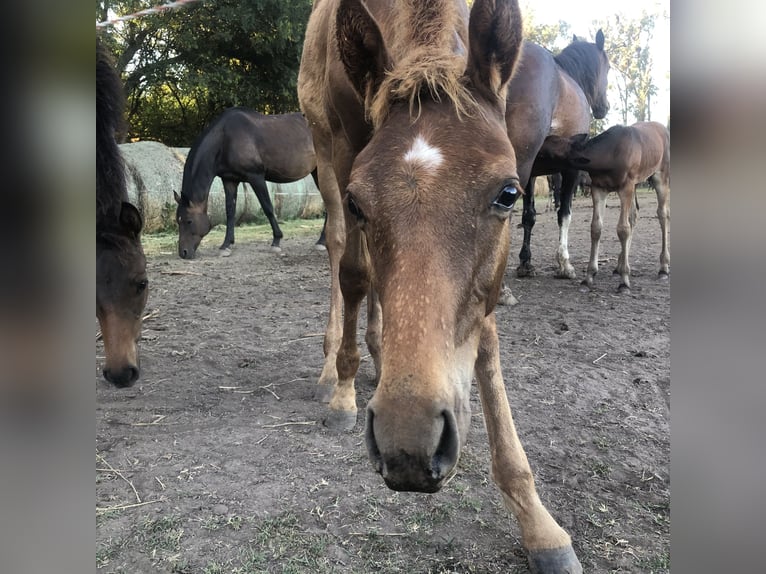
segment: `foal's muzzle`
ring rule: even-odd
[[[431,493],[439,491],[446,480],[453,473],[459,456],[460,440],[455,416],[451,411],[445,410],[431,424],[441,429],[439,441],[434,445],[429,445],[428,437],[433,435],[433,429],[424,428],[422,434],[417,435],[423,437],[423,444],[406,444],[397,441],[397,437],[386,437],[381,442],[389,446],[381,451],[376,433],[381,431],[376,428],[376,416],[373,409],[368,407],[366,425],[366,442],[370,459],[376,471],[381,474],[386,484],[390,489],[398,491],[411,491]]]

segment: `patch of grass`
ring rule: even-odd
[[[180,551],[180,541],[183,536],[184,530],[180,526],[181,522],[181,518],[176,516],[165,516],[155,519],[146,519],[141,525],[137,537],[149,554],[155,556],[157,551],[176,552]]]
[[[611,467],[606,462],[595,460],[589,464],[589,468],[593,476],[603,478],[607,478],[611,473]]]
[[[269,564],[280,564],[280,572],[285,574],[306,572],[319,573],[332,571],[329,560],[325,556],[330,540],[328,535],[303,532],[301,520],[291,512],[287,512],[254,524],[257,531],[255,537],[248,546],[241,550],[238,565],[226,565],[225,572],[235,574],[249,574],[257,572],[264,572]],[[210,574],[215,574],[214,565],[209,565]]]
[[[664,574],[670,572],[670,557],[669,553],[665,552],[660,554],[644,558],[639,562],[642,572],[646,572],[648,574]]]
[[[596,437],[593,441],[594,445],[600,450],[607,450],[611,445],[608,439],[604,437]]]
[[[176,227],[162,232],[142,235],[142,243],[146,256],[154,256],[162,254],[174,254],[177,250],[178,233]],[[323,218],[315,219],[298,219],[279,222],[281,228],[286,239],[301,237],[312,237],[318,240],[323,224]],[[269,223],[263,224],[244,224],[235,228],[236,245],[256,242],[270,242],[273,236]],[[218,246],[222,243],[225,235],[225,225],[216,225],[202,241],[201,246],[206,247],[211,245]]]
[[[212,515],[201,521],[201,527],[206,530],[212,531],[216,531],[226,527],[236,531],[240,530],[244,521],[243,517],[236,515],[220,516]]]
[[[111,536],[105,543],[98,546],[96,553],[96,564],[99,569],[108,565],[112,559],[118,555],[123,545],[118,542],[114,542]]]

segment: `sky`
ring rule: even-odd
[[[560,19],[568,23],[573,34],[593,42],[595,31],[592,20],[603,20],[611,15],[619,13],[629,18],[638,18],[643,10],[649,13],[670,14],[670,0],[632,0],[628,2],[620,0],[520,0],[523,15],[532,7],[534,22],[544,24],[556,24]],[[658,89],[657,95],[653,97],[651,104],[651,119],[665,123],[670,115],[670,20],[659,17],[656,22],[653,39],[650,45],[650,51],[653,61],[653,73],[654,83]],[[608,125],[622,122],[614,104],[607,118]],[[610,72],[610,84],[614,82]],[[606,38],[607,47],[610,39]]]

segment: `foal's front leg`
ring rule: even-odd
[[[601,235],[603,227],[603,222],[607,192],[601,189],[593,187],[591,195],[593,204],[593,212],[591,226],[591,246],[589,264],[586,272],[586,276],[582,283],[591,289],[593,287],[594,279],[598,271],[598,259]]]
[[[499,354],[499,347],[494,312],[485,318],[475,369],[490,446],[493,480],[501,490],[506,507],[516,516],[521,528],[523,544],[528,554],[531,573],[554,574],[582,574],[582,567],[571,545],[571,538],[564,529],[559,526],[541,502],[535,488],[533,476],[526,456],[515,429],[502,376]]]
[[[660,267],[658,277],[662,280],[666,280],[669,275],[669,263],[670,259],[669,248],[669,226],[670,222],[669,187],[667,181],[662,181],[655,184],[658,205],[657,210],[657,214],[661,230],[662,238],[662,246],[660,256]]]
[[[635,186],[630,183],[618,191],[621,205],[617,228],[617,234],[621,244],[621,251],[615,271],[621,276],[621,282],[618,288],[619,292],[630,291],[630,276],[629,253],[631,244],[633,227],[633,222],[635,218],[631,216],[635,191]]]
[[[340,263],[340,286],[344,301],[343,334],[337,357],[337,366],[338,380],[329,404],[330,412],[325,420],[326,426],[337,429],[350,430],[356,425],[357,411],[354,381],[360,362],[360,355],[356,339],[358,315],[362,303],[370,288],[370,267],[363,235],[358,227],[350,228],[346,241],[346,248]]]

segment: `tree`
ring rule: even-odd
[[[523,33],[525,39],[546,48],[552,52],[557,53],[570,42],[572,37],[569,24],[563,21],[559,20],[557,24],[537,24],[534,20],[534,12],[530,11],[523,21]]]
[[[657,93],[657,89],[652,80],[652,60],[649,45],[653,35],[657,14],[649,14],[644,11],[639,19],[629,19],[622,15],[611,16],[605,20],[593,22],[594,27],[602,29],[607,39],[606,48],[617,84],[611,86],[618,94],[620,115],[623,124],[629,124],[629,113],[637,121],[651,120],[651,97]]]
[[[218,0],[214,2],[200,2],[183,9],[140,18],[107,28],[104,39],[114,52],[125,84],[128,107],[129,137],[158,140],[170,145],[190,145],[206,124],[226,108],[234,106],[247,106],[265,113],[285,113],[299,110],[297,98],[297,77],[305,28],[311,9],[311,0]],[[119,15],[131,13],[155,4],[146,0],[101,0],[96,3],[97,18],[102,21],[110,11]]]

